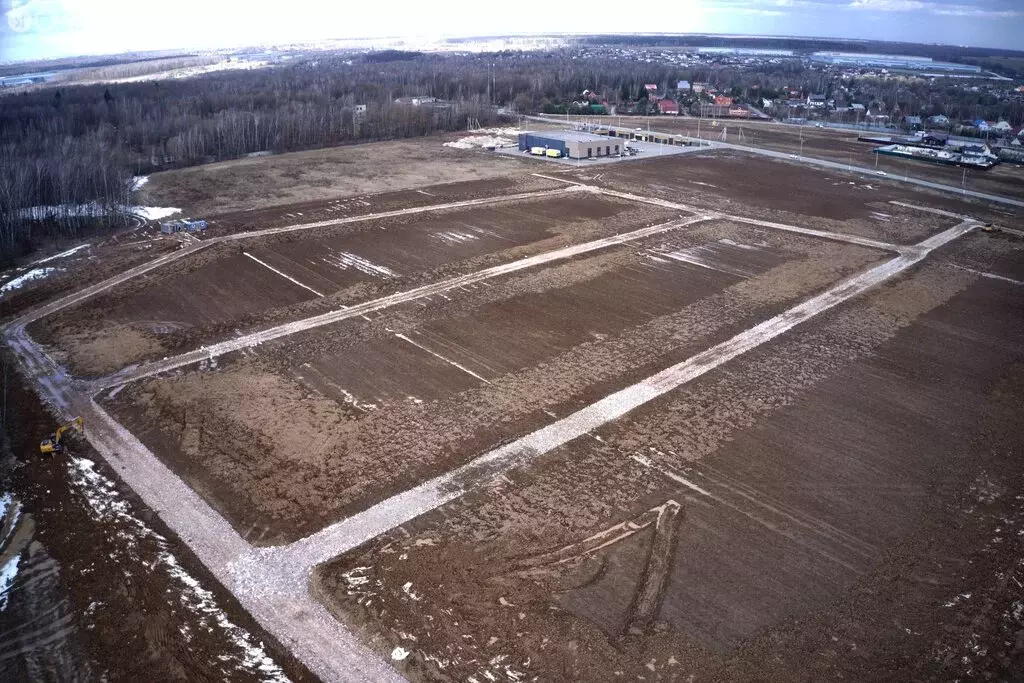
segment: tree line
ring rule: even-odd
[[[351,63],[351,56],[327,55],[283,67],[217,73],[191,79],[37,88],[0,96],[0,263],[27,253],[44,240],[77,237],[91,230],[115,228],[126,224],[134,175],[240,157],[259,151],[283,152],[376,140],[413,137],[466,128],[470,119],[486,126],[498,121],[497,109],[490,103],[484,77],[472,83],[462,81],[466,71],[455,63],[413,54],[403,61],[384,63],[374,58]],[[448,101],[432,107],[395,102],[402,97],[435,93]]]
[[[794,87],[811,92],[831,92],[836,84],[834,76],[804,67],[796,60],[754,68],[712,65],[690,67],[582,53],[577,46],[548,51],[477,54],[425,54],[402,51],[307,53],[271,68],[217,72],[189,79],[94,85],[61,85],[0,94],[0,261],[26,253],[42,240],[80,235],[125,224],[133,176],[270,151],[283,152],[377,140],[413,137],[464,129],[471,120],[486,126],[500,121],[499,111],[534,112],[572,103],[587,89],[613,105],[646,97],[645,84],[656,83],[662,93],[674,89],[677,80],[703,81],[750,101]],[[865,80],[854,85],[875,100],[908,113],[953,104],[948,114],[994,117],[1007,113],[1020,117],[1020,105],[953,87]],[[397,99],[429,95],[443,102],[419,107]],[[41,221],[38,206],[65,207]]]

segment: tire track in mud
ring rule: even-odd
[[[411,302],[519,271],[559,261],[709,220],[709,216],[699,215],[694,217],[665,223],[552,251],[433,283],[309,318],[277,326],[215,344],[162,361],[155,362],[101,379],[92,384],[91,391],[98,392],[122,384],[196,363],[276,339],[374,312],[397,305]]]
[[[696,356],[653,375],[645,381],[615,393],[516,442],[493,451],[460,469],[422,484],[353,517],[287,547],[255,550],[238,538],[226,523],[174,474],[162,467],[150,480],[141,464],[152,468],[159,461],[94,403],[85,401],[76,387],[24,336],[24,324],[7,328],[8,339],[21,356],[36,366],[36,377],[45,395],[65,410],[78,406],[91,411],[99,424],[106,422],[107,430],[91,430],[88,437],[109,462],[122,463],[123,475],[158,511],[192,545],[201,559],[269,631],[295,650],[296,654],[316,672],[336,678],[391,678],[390,672],[368,654],[350,632],[306,593],[306,576],[315,565],[460,496],[500,472],[525,463],[685,383],[914,266],[928,255],[930,250],[955,239],[976,226],[966,222],[910,249],[897,249],[902,255],[844,282],[782,314]],[[160,486],[170,482],[180,489],[180,500]],[[650,598],[643,598],[639,606],[641,615]],[[196,524],[196,515],[205,516],[207,524]],[[646,597],[656,592],[651,587],[643,592]],[[708,220],[707,214],[688,221]]]
[[[609,395],[560,420],[483,455],[451,472],[423,483],[276,552],[292,554],[314,564],[325,561],[459,497],[497,475],[533,461],[542,455],[624,415],[784,333],[804,322],[847,301],[918,264],[934,249],[953,241],[977,227],[974,221],[965,221],[957,226],[918,244],[911,254],[899,256],[847,280],[800,304],[682,362],[665,369],[638,383]]]

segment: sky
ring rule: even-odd
[[[177,0],[158,2],[143,0],[0,0],[5,19],[0,24],[0,61],[18,61],[89,54],[111,54],[129,51],[212,48],[303,42],[335,38],[410,37],[426,38],[501,35],[521,33],[719,33],[856,38],[1024,49],[1024,0],[652,0],[631,11],[604,12],[600,3],[551,3],[546,0],[519,0],[498,5],[474,0],[347,2],[343,0]]]

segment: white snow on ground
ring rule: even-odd
[[[341,252],[322,258],[323,262],[330,264],[342,270],[347,270],[353,268],[367,275],[378,277],[392,277],[397,275],[396,272],[382,265],[376,264],[364,258],[349,252]]]
[[[264,681],[283,682],[290,680],[266,652],[262,645],[245,629],[234,624],[218,606],[215,597],[181,566],[169,549],[169,542],[134,515],[130,503],[122,498],[113,482],[95,469],[95,462],[85,458],[72,458],[67,462],[71,481],[85,499],[96,521],[108,524],[114,522],[128,529],[117,531],[117,535],[124,549],[130,552],[144,540],[154,541],[158,548],[157,556],[150,569],[164,568],[180,587],[179,597],[184,606],[200,616],[199,622],[209,633],[220,631],[238,648],[238,655],[224,655],[220,658],[226,663],[233,661],[238,668],[254,674]]]
[[[728,262],[729,250],[758,250],[756,246],[741,244],[725,238],[717,242],[671,251],[650,250],[648,257],[658,262],[664,263],[668,259],[730,274],[742,277],[750,277],[755,273]]]
[[[17,529],[17,524],[20,517],[21,508],[20,503],[15,503],[10,493],[0,494],[0,526],[9,529],[6,537],[0,539],[0,547],[4,547]],[[0,567],[0,612],[5,610],[8,602],[9,592],[17,575],[20,561],[20,552]]]
[[[133,184],[132,191],[137,191],[141,189],[149,180],[149,176],[135,176],[133,179]]]
[[[89,217],[101,217],[113,213],[117,210],[121,210],[148,220],[157,220],[180,212],[181,208],[167,207],[153,207],[139,206],[117,207],[106,206],[95,202],[85,204],[49,206],[36,206],[21,210],[20,214],[22,218],[33,220],[43,220],[54,217],[70,216]]]
[[[90,244],[83,244],[58,254],[35,261],[29,265],[34,266],[70,256],[86,248],[90,247]]]
[[[473,135],[444,143],[444,146],[460,149],[468,149],[492,147],[503,147],[512,146],[516,144],[511,138],[498,136],[486,135]]]
[[[45,278],[59,270],[53,267],[44,267],[31,270],[5,283],[0,289],[0,296],[4,293],[18,289],[30,282]]]
[[[249,70],[268,66],[268,62],[253,60],[242,60],[230,61],[224,60],[214,64],[176,69],[137,76],[97,81],[105,83],[120,83],[149,82],[157,80],[182,79],[219,71],[234,70]]]
[[[151,207],[135,206],[130,208],[132,213],[148,220],[159,220],[180,212],[181,208],[167,207]]]
[[[478,235],[469,232],[455,231],[442,231],[433,234],[432,237],[449,244],[459,244],[470,241],[479,239]]]
[[[18,573],[18,568],[20,561],[20,555],[16,555],[3,565],[0,569],[0,612],[4,611],[7,607],[9,594],[8,593],[11,588]]]
[[[491,127],[493,128],[478,129],[469,132],[479,135],[493,135],[507,137],[512,137],[517,139],[519,134],[524,131],[516,127]]]

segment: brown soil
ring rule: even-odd
[[[43,279],[30,282],[19,289],[6,293],[0,299],[0,320],[8,320],[48,301],[81,289],[180,248],[180,242],[176,239],[159,236],[155,228],[149,227],[120,233],[109,238],[91,241],[92,247],[71,257],[41,265],[57,267],[58,271]],[[54,251],[61,251],[77,245],[68,242]],[[33,254],[26,262],[37,260],[41,254]]]
[[[294,225],[298,223],[308,223],[436,204],[557,188],[562,184],[530,174],[526,175],[520,173],[512,176],[472,180],[425,186],[415,189],[356,195],[339,195],[328,198],[233,211],[220,212],[209,215],[210,234],[214,235]]]
[[[215,245],[172,267],[155,270],[31,326],[32,337],[55,348],[55,353],[79,376],[111,373],[133,362],[159,358],[236,335],[240,331],[286,322],[563,246],[676,218],[679,213],[644,205],[637,207],[621,200],[590,197],[562,196],[501,205],[374,221],[246,240],[239,244]],[[126,345],[116,339],[124,328],[133,328],[147,343]],[[287,279],[270,268],[281,271],[303,285]]]
[[[180,207],[195,215],[262,209],[273,206],[416,188],[439,184],[529,173],[533,168],[528,162],[484,152],[456,150],[441,144],[453,136],[444,136],[348,146],[236,160],[153,174],[142,192],[143,201],[155,205]]]
[[[956,220],[892,204],[895,200],[926,207],[944,208],[993,221],[1005,217],[926,192],[838,172],[818,170],[801,165],[730,151],[693,152],[681,157],[653,158],[604,167],[600,179],[594,179],[591,171],[569,175],[604,186],[725,211],[731,214],[909,244],[954,225]]]
[[[273,343],[220,362],[217,374],[195,369],[177,377],[151,380],[122,390],[110,402],[119,419],[226,514],[238,528],[269,527],[266,543],[293,539],[457,465],[495,443],[529,431],[557,415],[684,358],[884,256],[871,250],[751,229],[725,223],[626,246],[455,294],[427,307],[407,306],[367,322],[356,319]],[[722,272],[667,257],[703,252]],[[248,391],[253,384],[272,383],[274,390]],[[243,398],[227,401],[234,385]],[[683,252],[696,246],[708,251]]]
[[[861,142],[856,138],[864,132],[807,126],[801,127],[782,124],[768,124],[731,120],[718,122],[715,126],[709,120],[702,120],[700,132],[704,139],[721,140],[722,131],[727,130],[726,142],[800,155],[801,149],[804,156],[851,164],[862,167],[877,168],[873,151],[879,144]],[[976,191],[1014,198],[1024,198],[1024,167],[1008,164],[1000,164],[986,171],[967,170],[966,188]],[[897,178],[910,177],[945,184],[959,189],[963,181],[963,169],[920,161],[907,161],[879,155],[877,169]],[[650,130],[697,135],[697,119],[666,117],[649,118]],[[647,126],[649,121],[621,118],[624,127]],[[617,125],[618,120],[614,118],[605,121],[611,125]],[[875,131],[868,135],[881,135]]]
[[[0,495],[9,494],[21,509],[15,527],[28,536],[13,583],[4,587],[4,609],[0,610],[0,681],[108,680],[113,681],[158,680],[267,680],[260,661],[248,661],[210,610],[223,610],[224,617],[249,632],[253,644],[262,642],[273,660],[292,681],[313,681],[313,677],[282,648],[269,640],[244,610],[152,512],[138,500],[79,438],[71,437],[66,455],[42,458],[38,451],[39,438],[58,426],[12,367],[4,388],[6,421],[0,436]],[[87,457],[108,483],[103,489],[80,481],[74,462]],[[172,574],[166,558],[174,557],[173,571],[182,571],[206,593],[205,604],[198,610],[194,598]],[[0,514],[0,525],[6,532],[15,515],[10,507],[6,517]],[[13,548],[5,537],[4,554]]]
[[[399,645],[412,653],[401,665],[412,679],[571,680],[824,680],[1017,679],[1024,673],[1023,621],[1016,583],[1024,577],[1021,540],[1024,525],[1019,404],[1024,385],[1024,329],[1017,285],[977,277],[941,263],[931,263],[725,366],[606,427],[542,458],[537,464],[397,529],[320,568],[317,592],[341,617],[361,623],[383,653]],[[708,491],[709,497],[637,462],[636,454]],[[988,247],[978,235],[959,248],[962,254]]]

